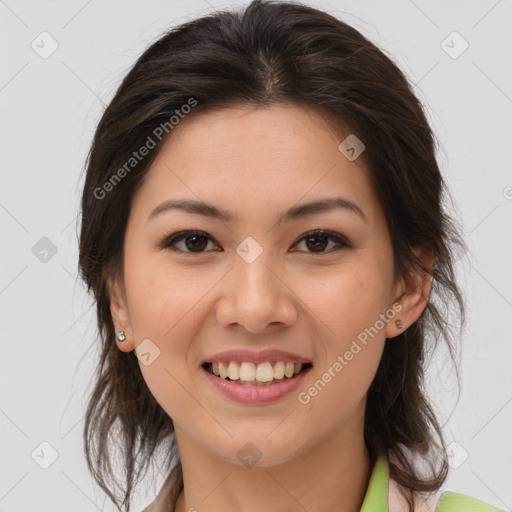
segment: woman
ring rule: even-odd
[[[298,4],[254,1],[244,11],[216,13],[175,28],[146,50],[124,80],[99,123],[90,152],[82,201],[80,264],[82,276],[95,295],[102,350],[95,389],[88,405],[84,434],[88,468],[117,506],[128,511],[131,491],[160,449],[165,449],[167,479],[158,496],[145,511],[314,511],[497,510],[475,498],[439,491],[448,473],[448,459],[441,429],[423,390],[424,355],[443,339],[453,354],[447,311],[453,302],[464,324],[464,302],[454,276],[454,250],[464,246],[443,206],[445,186],[436,161],[434,137],[409,83],[394,63],[355,29],[321,11]],[[119,485],[111,465],[112,441],[121,444],[126,481]],[[419,471],[419,462],[428,462],[431,471]]]

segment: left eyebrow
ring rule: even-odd
[[[367,223],[367,219],[361,208],[355,203],[345,198],[339,197],[334,198],[320,199],[306,204],[295,206],[280,215],[277,222],[280,223],[288,222],[294,220],[310,215],[317,214],[333,210],[333,209],[340,208],[354,213],[361,217]]]
[[[338,208],[355,213],[366,223],[367,219],[361,208],[355,203],[345,198],[339,197],[316,200],[312,202],[292,207],[278,216],[277,223],[280,224],[308,216],[325,212]],[[231,222],[238,218],[234,213],[204,202],[195,200],[166,200],[154,209],[148,217],[147,222],[151,219],[165,211],[176,209],[191,213],[221,220],[227,222]]]

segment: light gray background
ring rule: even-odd
[[[96,332],[94,307],[77,277],[77,245],[76,222],[82,181],[81,172],[95,126],[121,80],[143,50],[170,27],[219,8],[240,3],[209,1],[69,1],[65,2],[0,0],[0,36],[1,178],[0,201],[1,249],[0,300],[2,355],[0,381],[0,511],[25,511],[114,510],[87,472],[82,451],[83,410],[96,353],[92,347]],[[470,263],[458,268],[468,300],[469,321],[463,340],[461,397],[456,409],[455,383],[442,351],[429,374],[434,399],[452,449],[452,469],[443,489],[466,493],[510,510],[512,503],[512,435],[512,389],[510,320],[512,311],[511,236],[512,191],[511,156],[512,71],[510,65],[512,6],[511,1],[330,1],[311,2],[355,26],[392,56],[416,85],[416,92],[427,105],[428,115],[444,147],[438,158],[451,188],[471,251]],[[163,479],[158,475],[148,479],[148,495],[142,488],[134,503],[135,512],[152,500]],[[58,49],[44,60],[30,45],[43,45],[40,34],[45,30],[58,42]],[[58,251],[44,263],[32,251],[42,237],[50,239]],[[461,49],[462,40],[448,37],[456,30],[470,46],[458,59],[447,54]],[[51,449],[41,442],[49,443],[59,456],[47,470],[36,464],[50,461]]]

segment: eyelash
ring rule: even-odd
[[[193,255],[198,254],[203,254],[209,251],[200,251],[196,252],[190,251],[183,251],[172,246],[174,244],[190,237],[196,236],[208,238],[209,240],[214,241],[208,234],[202,231],[192,230],[187,230],[185,231],[181,231],[165,237],[163,241],[158,244],[158,247],[175,251],[179,251],[183,253]],[[337,243],[338,247],[334,249],[334,251],[344,249],[352,248],[352,246],[346,238],[335,232],[320,229],[305,233],[294,244],[294,246],[305,239],[313,237],[317,237],[331,239]],[[333,249],[330,250],[316,253],[311,251],[297,251],[300,252],[307,252],[320,255],[332,253]]]

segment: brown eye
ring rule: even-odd
[[[202,253],[207,246],[209,241],[212,241],[211,237],[205,233],[200,231],[181,231],[183,232],[178,232],[168,237],[159,245],[163,248],[168,248],[184,252],[197,253]],[[184,242],[182,248],[176,247],[177,243]]]
[[[305,251],[319,254],[332,251],[326,251],[326,249],[329,244],[329,240],[334,241],[334,250],[351,247],[350,243],[343,237],[337,233],[323,230],[319,230],[308,233],[299,239],[300,242],[304,242],[308,251]]]
[[[308,236],[305,240],[307,247],[314,252],[319,252],[324,251],[328,244],[328,237],[324,236],[314,235],[312,236]]]
[[[192,235],[184,238],[186,247],[192,251],[200,251],[204,249],[207,245],[207,238],[201,235]]]

